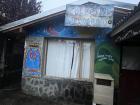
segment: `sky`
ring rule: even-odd
[[[40,11],[44,11],[49,10],[55,8],[56,8],[63,5],[68,4],[74,1],[78,1],[76,0],[39,0],[37,1],[42,1],[42,10]],[[140,0],[116,0],[114,1],[126,2],[127,3],[138,4]]]

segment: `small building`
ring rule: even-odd
[[[22,90],[27,94],[37,96],[46,97],[53,100],[65,100],[79,103],[88,104],[92,104],[93,96],[94,90],[93,92],[94,73],[107,74],[112,77],[114,81],[116,95],[119,85],[119,73],[120,55],[120,51],[118,47],[113,43],[109,35],[112,30],[112,27],[106,27],[99,21],[96,23],[102,28],[86,25],[88,26],[65,26],[65,19],[67,11],[66,5],[61,7],[51,10],[32,16],[7,24],[0,27],[0,31],[4,34],[10,35],[14,35],[18,33],[18,36],[25,34],[24,56],[23,60],[22,79]],[[126,15],[133,9],[134,5],[126,3],[119,2],[108,0],[109,1],[99,0],[80,0],[75,2],[71,3],[71,5],[84,6],[93,8],[94,6],[99,7],[103,5],[113,8],[113,14],[111,18],[115,21],[108,21],[108,24],[115,24],[122,17]],[[89,20],[94,20],[95,17],[90,18],[86,14],[84,18],[89,18]],[[13,62],[18,61],[16,57],[12,60]],[[93,10],[91,13],[98,15]],[[76,24],[66,23],[69,24],[74,25]],[[77,15],[75,18],[79,18]],[[108,11],[106,14],[108,15]]]
[[[140,103],[140,83],[139,85],[140,77],[140,26],[139,28],[140,22],[140,2],[137,7],[136,5],[135,7],[131,14],[129,14],[121,19],[113,30],[111,34],[111,36],[118,45],[120,46],[121,50],[121,54],[120,73],[120,93],[119,95],[120,105],[139,105]]]

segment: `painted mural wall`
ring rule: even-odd
[[[43,42],[43,38],[33,37],[27,37],[26,39],[24,53],[24,60],[23,69],[24,69],[22,74],[23,76],[24,78],[24,76],[35,77],[40,77],[41,75],[41,70],[42,64],[41,66],[42,60],[42,56]]]
[[[102,31],[101,29],[96,37],[96,41],[95,39],[96,45],[96,49],[95,64],[95,73],[97,73],[110,74],[114,79],[116,89],[117,88],[119,84],[119,72],[120,56],[120,51],[118,47],[114,44],[109,36],[110,35],[106,35],[112,30],[110,29],[102,29]]]
[[[72,101],[78,103],[92,103],[93,96],[93,84],[92,82],[82,81],[78,81],[70,79],[58,79],[48,77],[43,75],[43,71],[44,72],[42,63],[44,63],[43,58],[43,45],[45,37],[53,38],[82,39],[92,39],[96,42],[96,46],[95,67],[95,73],[99,73],[110,74],[115,80],[115,84],[116,88],[118,86],[119,74],[119,50],[113,44],[107,34],[112,30],[110,29],[99,28],[77,27],[68,27],[64,26],[64,16],[59,16],[61,17],[54,18],[45,22],[38,24],[35,26],[31,28],[26,29],[29,35],[26,39],[25,46],[24,59],[24,63],[22,77],[22,89],[25,93],[36,96],[47,97],[51,100],[58,99],[58,101],[60,101],[59,99]]]
[[[59,16],[61,17],[58,17],[40,24],[39,24],[28,30],[27,30],[29,35],[35,37],[44,37],[69,38],[73,38],[90,39],[95,39],[96,44],[96,48],[95,65],[95,73],[99,73],[110,74],[115,80],[115,86],[117,87],[119,83],[119,67],[120,55],[119,48],[116,47],[113,43],[111,39],[108,34],[112,30],[109,28],[97,28],[79,27],[68,27],[64,26],[64,16]],[[32,50],[35,51],[39,51],[36,49]],[[31,51],[30,49],[29,51]],[[39,59],[38,57],[37,59]]]
[[[37,25],[29,29],[27,29],[28,34],[32,36],[48,37],[65,38],[79,38],[94,39],[95,36],[97,32],[97,29],[93,28],[83,27],[68,27],[64,26],[64,16],[60,16],[45,22]]]

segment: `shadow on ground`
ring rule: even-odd
[[[32,96],[24,94],[21,90],[13,90],[15,89],[11,90],[7,89],[9,90],[4,89],[6,90],[0,90],[0,105],[79,105],[81,104],[77,104],[69,102],[64,102],[60,101],[58,102],[57,100],[57,103],[54,99],[54,101],[48,101],[47,99],[43,99],[39,97]]]

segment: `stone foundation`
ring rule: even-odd
[[[39,96],[43,98],[48,98],[46,99],[58,101],[60,100],[69,101],[81,104],[91,105],[92,104],[93,94],[92,96],[93,90],[93,86],[92,82],[82,81],[77,80],[63,79],[45,78],[31,78],[26,77],[22,78],[22,90],[27,94],[35,96]]]

